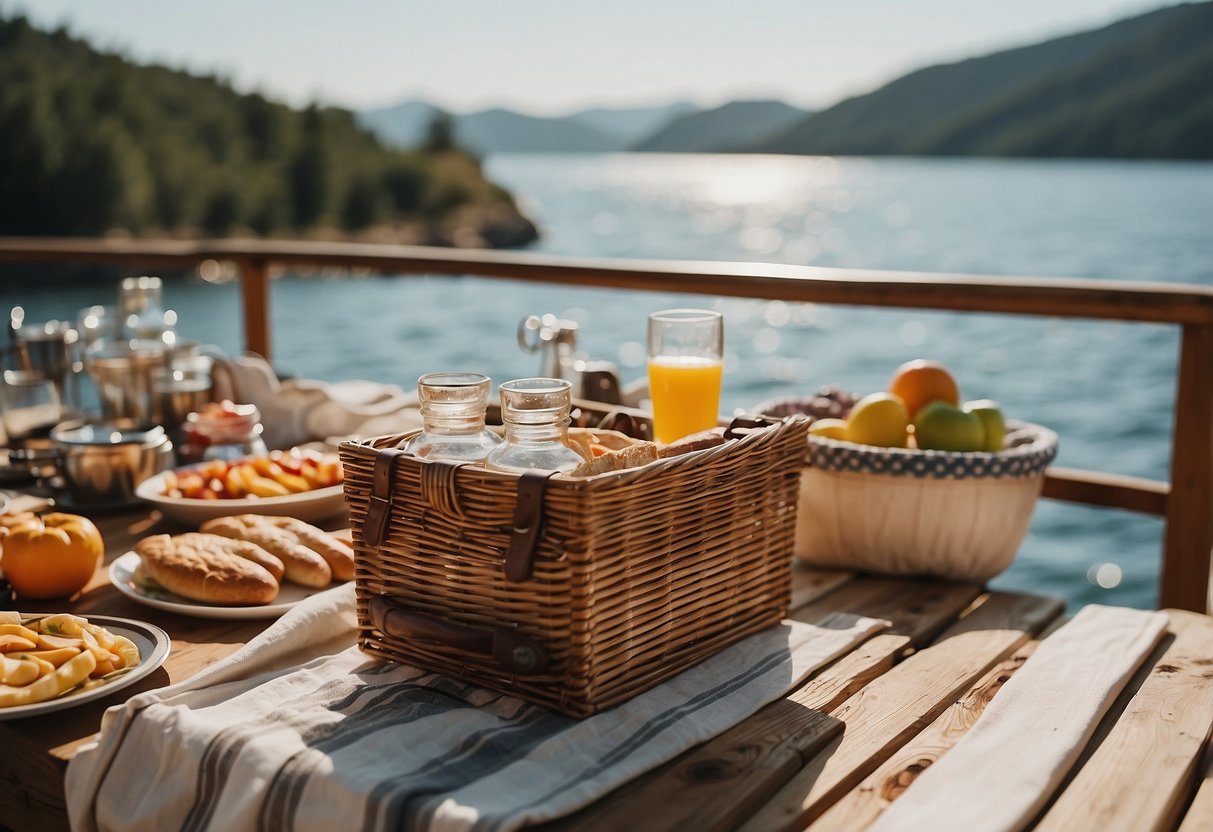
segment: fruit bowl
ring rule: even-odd
[[[170,496],[164,493],[169,472],[165,472],[142,482],[136,489],[136,496],[153,504],[166,516],[188,525],[197,525],[216,517],[249,513],[276,516],[289,516],[309,522],[330,518],[342,513],[345,509],[343,486],[340,484],[285,496],[208,499],[196,499]]]
[[[1044,480],[1045,469],[1057,454],[1057,434],[1036,424],[1010,421],[1001,452],[957,452],[869,446],[815,435],[809,436],[809,463],[802,473],[794,555],[812,566],[851,569],[897,574],[923,574],[981,583],[1008,568],[1025,535]]]

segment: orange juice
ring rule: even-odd
[[[687,435],[711,428],[717,424],[723,363],[718,359],[683,356],[658,356],[650,359],[648,365],[650,392],[654,416],[654,433],[657,440],[665,443],[672,442]]]

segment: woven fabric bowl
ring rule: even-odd
[[[1058,440],[1054,432],[1030,423],[1010,422],[1004,449],[996,453],[968,453],[876,447],[809,435],[809,464],[802,473],[794,553],[800,560],[814,566],[899,574],[923,574],[982,583],[1008,568],[1025,535],[1044,480],[1045,469],[1056,455]]]

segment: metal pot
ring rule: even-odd
[[[81,506],[117,505],[135,501],[135,486],[170,467],[173,463],[173,445],[162,427],[155,425],[137,425],[123,421],[90,423],[80,420],[60,424],[52,430],[50,438],[57,457],[57,466],[74,503]]]

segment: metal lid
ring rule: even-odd
[[[120,420],[108,422],[90,423],[81,421],[65,422],[51,430],[51,439],[57,443],[76,446],[111,446],[128,444],[149,445],[159,445],[168,439],[162,426],[151,424],[138,424]]]

